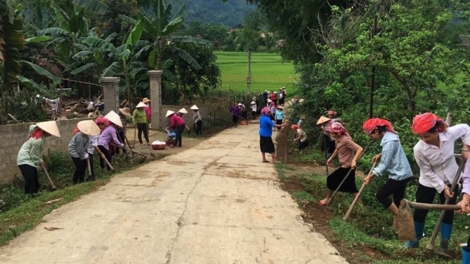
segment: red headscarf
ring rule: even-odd
[[[28,139],[32,137],[33,138],[35,139],[39,139],[43,137],[44,133],[44,131],[40,128],[37,126],[36,125],[29,135]]]
[[[332,110],[328,110],[327,113],[328,116],[335,117],[337,113],[338,112],[336,112]]]
[[[384,119],[378,118],[372,118],[363,123],[363,129],[364,133],[368,134],[368,135],[378,128],[379,127],[385,126],[387,130],[388,131],[397,134],[392,125],[389,121]]]
[[[338,122],[335,122],[328,127],[329,132],[335,133],[339,133],[341,135],[345,135],[350,138],[351,138],[346,129],[342,124]]]
[[[107,127],[111,124],[109,124],[109,120],[107,118],[103,117],[98,117],[95,121],[95,122],[97,125],[101,124],[105,124],[105,127]]]
[[[419,134],[428,132],[431,129],[437,125],[437,129],[435,129],[439,132],[442,132],[446,130],[448,126],[443,119],[442,119],[438,116],[432,113],[428,112],[429,113],[425,113],[418,115],[416,115],[413,119],[412,125],[411,129],[414,134]]]

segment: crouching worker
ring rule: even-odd
[[[85,174],[88,163],[89,154],[87,153],[88,147],[90,141],[88,136],[96,136],[100,134],[100,130],[98,126],[91,120],[84,120],[86,121],[81,121],[77,124],[78,132],[74,135],[69,143],[68,148],[69,154],[70,154],[75,166],[75,170],[73,176],[73,184],[77,184],[85,181],[84,180]]]
[[[378,118],[373,118],[366,121],[363,125],[363,131],[373,140],[379,141],[383,151],[373,157],[372,162],[378,165],[364,178],[364,182],[367,186],[375,176],[381,176],[388,171],[388,179],[384,185],[380,187],[376,195],[377,200],[385,206],[394,216],[393,228],[397,228],[398,210],[400,202],[405,196],[406,186],[413,175],[410,165],[405,154],[398,135],[394,130],[392,124],[386,120]],[[393,194],[393,202],[388,197]]]
[[[294,132],[295,133],[295,137],[294,142],[299,142],[298,149],[300,152],[301,155],[304,149],[308,146],[308,142],[307,139],[308,139],[307,135],[303,129],[297,125],[292,125],[291,128]]]

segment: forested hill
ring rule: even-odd
[[[241,24],[246,13],[255,9],[255,6],[247,4],[245,0],[227,0],[225,3],[220,0],[183,0],[187,7],[186,11],[184,14],[186,22],[197,21],[204,23],[210,23],[210,22],[224,25],[232,27],[238,24]]]

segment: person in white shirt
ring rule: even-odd
[[[454,156],[454,142],[461,138],[464,144],[464,149],[468,150],[470,143],[470,127],[466,124],[460,124],[450,127],[446,122],[436,115],[432,113],[424,113],[414,117],[412,125],[412,132],[419,136],[420,140],[414,147],[414,157],[420,169],[419,185],[416,194],[416,202],[425,203],[433,203],[435,195],[437,192],[441,203],[445,202],[446,198],[450,198],[450,204],[455,204],[456,200],[456,196],[451,193],[450,187],[458,170],[458,166]],[[425,225],[425,219],[429,210],[420,210],[416,209],[413,216],[416,236],[417,240],[406,242],[405,248],[414,248],[419,247],[419,240],[422,238]],[[454,211],[446,211],[441,226],[441,235],[440,250],[445,252],[448,251],[448,246],[452,230]],[[462,152],[463,159],[467,157],[467,152]]]
[[[298,149],[300,152],[301,155],[304,149],[308,146],[308,142],[307,139],[308,139],[307,135],[303,129],[297,125],[293,125],[292,124],[291,129],[295,131],[296,138],[295,136],[294,142],[299,142]]]
[[[258,111],[257,106],[255,101],[252,101],[250,105],[252,116],[254,121],[255,118],[256,120],[257,111],[257,109]]]

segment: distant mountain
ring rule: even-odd
[[[209,22],[225,25],[231,27],[242,23],[244,16],[250,11],[256,8],[254,5],[247,4],[245,0],[228,0],[227,2],[223,2],[220,0],[182,0],[181,2],[186,4],[187,8],[184,14],[185,20],[186,22],[199,21],[203,23],[211,23]]]

